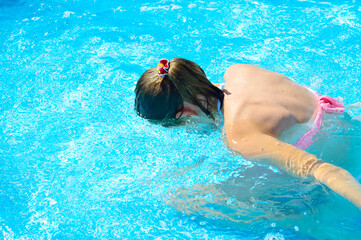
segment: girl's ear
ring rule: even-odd
[[[183,109],[178,112],[177,111],[176,118],[177,118],[181,116],[187,116],[194,115],[198,115],[200,111],[201,111],[199,107],[193,104],[186,102],[184,102],[183,107]]]
[[[181,116],[184,116],[197,115],[194,111],[191,111],[184,109],[178,112],[177,113],[175,117],[178,118]]]

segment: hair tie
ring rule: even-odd
[[[162,77],[164,77],[168,75],[169,63],[170,62],[166,59],[161,59],[159,64],[157,65],[158,75]]]

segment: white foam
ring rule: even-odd
[[[264,240],[283,240],[285,239],[283,234],[279,233],[269,233],[265,236]]]

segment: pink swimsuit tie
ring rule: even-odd
[[[344,104],[343,104],[337,100],[325,95],[324,96],[320,96],[318,102],[318,110],[317,115],[313,124],[311,130],[304,134],[298,141],[296,145],[296,147],[303,149],[303,150],[307,148],[314,142],[319,138],[313,140],[313,136],[319,131],[322,121],[322,115],[324,111],[328,113],[343,113],[345,110]]]

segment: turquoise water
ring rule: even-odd
[[[211,81],[220,82],[226,67],[236,63],[249,63],[286,74],[298,83],[334,97],[343,97],[351,117],[357,120],[361,115],[359,109],[351,109],[351,104],[361,101],[360,65],[361,5],[358,1],[210,1],[116,1],[54,0],[50,1],[0,0],[0,238],[5,239],[347,239],[357,239],[361,232],[361,212],[351,204],[323,186],[311,180],[294,178],[274,168],[253,164],[232,153],[223,145],[221,125],[197,125],[178,128],[165,128],[153,125],[135,115],[133,108],[135,83],[141,74],[148,68],[156,65],[159,58],[183,57],[195,61],[203,67]],[[334,135],[319,139],[329,146],[310,149],[324,159],[342,164],[361,182],[360,131],[335,129]],[[338,149],[330,145],[338,139],[349,143]]]

